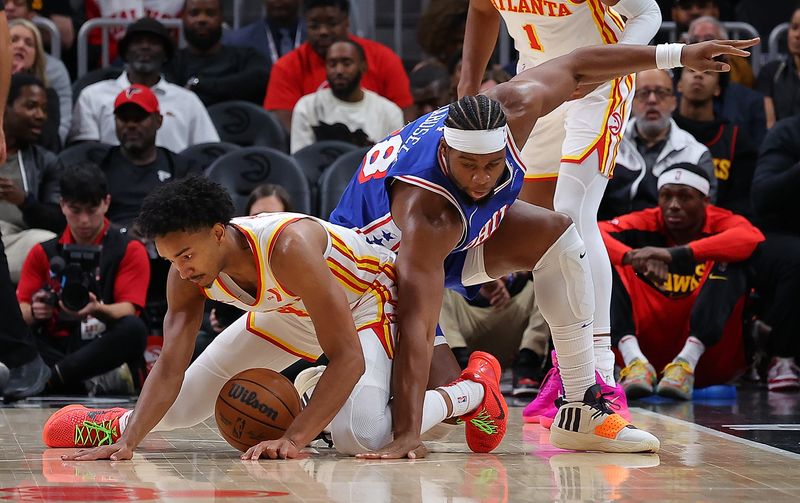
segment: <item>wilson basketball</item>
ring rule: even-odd
[[[302,409],[299,396],[293,384],[281,374],[268,369],[254,368],[242,372],[234,376],[224,385],[217,398],[215,408],[215,417],[220,433],[227,442],[235,448],[243,452],[262,441],[279,439]]]

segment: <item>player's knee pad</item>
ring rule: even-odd
[[[372,387],[363,387],[352,394],[340,411],[330,423],[330,432],[335,448],[343,454],[352,455],[376,450],[388,444],[392,439],[391,417],[388,407],[388,395],[383,389]]]
[[[591,320],[594,312],[594,290],[586,248],[574,225],[571,225],[551,246],[539,260],[533,270],[536,300],[545,319],[552,328],[572,326],[578,323],[585,323]]]

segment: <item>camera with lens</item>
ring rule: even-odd
[[[50,258],[50,270],[62,287],[58,294],[54,293],[51,303],[55,305],[59,299],[68,310],[76,312],[84,308],[90,301],[90,292],[97,295],[100,258],[102,246],[93,246],[66,244],[62,247],[60,255]]]

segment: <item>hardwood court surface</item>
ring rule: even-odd
[[[752,440],[761,440],[798,450],[797,395],[773,397],[771,409],[767,392],[754,392],[754,397],[722,404],[661,404],[632,409],[635,423],[660,437],[663,450],[657,455],[571,453],[550,447],[547,432],[538,425],[522,425],[520,407],[511,407],[507,438],[495,453],[487,455],[469,454],[461,427],[440,426],[426,436],[431,453],[427,459],[412,461],[361,461],[336,455],[332,450],[321,448],[302,460],[241,462],[237,452],[219,437],[212,419],[194,428],[150,435],[130,462],[62,462],[59,457],[65,450],[46,449],[40,441],[41,427],[54,408],[43,407],[47,402],[26,402],[11,408],[0,408],[0,501],[171,501],[382,502],[387,501],[416,502],[647,501],[727,501],[800,502],[800,455]],[[712,417],[704,427],[696,416]],[[773,403],[789,400],[782,409]],[[767,407],[763,410],[756,407],[761,399]]]

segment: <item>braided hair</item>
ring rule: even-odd
[[[445,121],[444,125],[451,128],[463,130],[484,130],[495,129],[506,125],[506,117],[499,102],[482,95],[475,96],[466,96],[457,101],[450,104],[448,111],[448,116]]]

